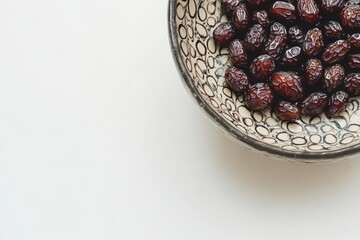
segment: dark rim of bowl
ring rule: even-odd
[[[177,40],[177,30],[175,18],[176,14],[176,6],[175,4],[176,0],[169,0],[168,9],[168,23],[169,37],[173,58],[183,83],[188,91],[193,97],[198,104],[205,112],[210,119],[223,131],[229,134],[237,140],[246,145],[246,146],[261,152],[265,152],[283,158],[291,158],[309,160],[324,160],[345,158],[357,154],[360,150],[360,145],[351,146],[343,149],[318,152],[309,152],[305,151],[297,152],[276,147],[273,146],[254,139],[239,131],[234,127],[225,121],[210,107],[208,103],[201,98],[200,95],[192,83],[191,78],[187,72],[186,68],[181,59],[180,55],[180,51]]]

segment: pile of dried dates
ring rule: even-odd
[[[232,64],[226,71],[225,78],[227,84],[235,93],[244,94],[244,101],[249,110],[262,110],[271,106],[279,119],[289,121],[296,121],[302,114],[306,115],[315,116],[325,112],[328,117],[333,117],[345,111],[349,98],[360,95],[360,0],[303,0],[293,1],[249,0],[222,0],[222,9],[230,21],[224,23],[220,23],[214,31],[213,36],[219,45],[229,48],[229,58]]]

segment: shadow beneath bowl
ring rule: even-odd
[[[341,191],[342,186],[345,186],[354,175],[360,174],[360,162],[354,160],[339,161],[334,163],[320,164],[313,164],[295,163],[271,159],[259,155],[245,148],[239,144],[229,139],[208,123],[202,125],[205,129],[200,130],[207,133],[206,140],[209,147],[208,151],[214,158],[219,167],[219,171],[222,171],[226,178],[233,186],[237,190],[245,191],[245,193],[254,195],[255,199],[266,199],[270,201],[308,201],[319,200]]]

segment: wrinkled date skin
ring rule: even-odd
[[[285,51],[285,53],[282,59],[281,60],[281,64],[284,66],[296,66],[300,61],[302,57],[302,51],[300,47],[296,46]]]
[[[337,65],[334,65],[325,69],[324,74],[323,81],[324,89],[329,93],[333,92],[335,89],[339,87],[343,80],[345,76],[345,72],[344,67],[339,64],[335,64]]]
[[[235,67],[231,66],[226,70],[225,77],[225,79],[228,86],[236,92],[238,93],[242,93],[248,90],[249,86],[249,81],[247,76],[244,71]]]
[[[290,72],[278,71],[280,72],[275,72],[271,77],[270,84],[276,93],[293,101],[297,101],[303,97],[303,86],[301,80],[301,78],[294,72]]]
[[[271,56],[267,55],[260,55],[251,62],[250,69],[251,79],[255,82],[262,82],[267,80],[275,70],[275,62],[273,58]]]
[[[348,42],[350,44],[351,50],[359,51],[360,49],[360,33],[356,33],[354,34],[353,34],[349,37]]]
[[[287,35],[287,31],[285,27],[280,23],[276,22],[272,24],[270,30],[270,35],[282,35],[286,36]]]
[[[266,108],[272,104],[273,100],[273,92],[269,85],[266,83],[257,83],[249,88],[249,89],[245,94],[244,96],[245,104],[249,109],[254,110],[262,110]]]
[[[313,28],[308,31],[305,37],[303,45],[303,50],[304,54],[310,57],[314,57],[319,54],[322,50],[324,46],[324,43],[322,33],[320,29],[318,28]]]
[[[264,50],[264,54],[270,55],[271,56],[275,59],[279,59],[280,55],[284,48],[287,42],[287,33],[286,29],[282,24],[275,22],[271,27],[270,31],[270,35],[266,42],[265,43]]]
[[[344,28],[345,27],[351,29],[359,28],[360,26],[360,5],[351,5],[343,8],[340,13],[340,22]]]
[[[344,5],[345,1],[343,0],[321,0],[320,2],[320,6],[321,10],[325,13],[331,13],[339,11],[342,6]]]
[[[230,59],[233,64],[237,66],[243,66],[247,64],[248,62],[248,57],[243,44],[240,40],[235,40],[230,44],[229,49],[229,53]]]
[[[330,21],[324,25],[324,33],[327,38],[332,39],[337,39],[341,38],[343,34],[343,30],[341,26],[338,22],[334,21]]]
[[[298,105],[302,114],[307,115],[313,116],[318,115],[322,113],[327,103],[327,95],[324,93],[320,92],[316,92],[311,94],[302,101]]]
[[[235,31],[233,26],[229,23],[221,23],[214,31],[213,36],[217,43],[223,46],[225,46],[227,45],[234,39],[235,35]]]
[[[266,32],[264,28],[259,24],[255,24],[247,33],[244,39],[244,44],[246,49],[253,52],[255,51],[259,51],[263,45],[266,39]]]
[[[360,54],[351,54],[350,56],[349,54],[348,60],[348,64],[351,68],[356,69],[358,69],[359,71],[360,67]]]
[[[276,1],[272,6],[270,11],[275,18],[281,21],[290,22],[292,22],[296,20],[296,10],[294,5],[290,3],[282,1]]]
[[[360,94],[360,73],[351,73],[346,76],[344,80],[344,86],[347,93],[351,96],[359,96]]]
[[[300,112],[299,108],[294,104],[289,102],[283,101],[279,101],[275,106],[275,113],[279,119],[286,121],[294,122],[300,118]]]
[[[323,71],[323,67],[321,61],[318,59],[309,59],[306,63],[304,69],[304,75],[306,83],[310,84],[308,85],[313,85],[316,83],[321,79]]]
[[[328,105],[326,112],[326,114],[328,117],[332,117],[337,115],[345,111],[346,107],[347,104],[349,100],[349,96],[346,92],[342,91],[337,91],[331,96],[329,100]]]
[[[240,30],[246,30],[246,29],[248,26],[250,21],[249,20],[249,13],[245,5],[243,4],[238,5],[233,12],[232,17],[232,21],[236,29]]]
[[[266,27],[270,25],[269,16],[268,18],[268,13],[265,11],[255,11],[254,13],[253,11],[252,19],[255,24],[259,24],[264,27]]]
[[[301,20],[306,23],[309,24],[315,24],[319,19],[319,9],[317,5],[314,0],[299,0],[297,3],[297,8],[298,14]]]
[[[329,45],[328,45],[324,51],[322,55],[322,59],[324,63],[328,64],[332,64],[340,61],[345,58],[348,53],[350,49],[350,47],[349,43],[345,40],[339,40]]]

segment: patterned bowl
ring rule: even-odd
[[[291,123],[279,120],[270,109],[264,112],[248,111],[244,106],[243,97],[234,95],[224,83],[224,72],[229,63],[226,48],[221,48],[216,45],[212,36],[212,32],[219,22],[226,21],[226,17],[221,14],[221,0],[169,0],[169,28],[170,40],[174,58],[184,83],[194,99],[224,134],[230,136],[247,147],[268,156],[275,156],[290,160],[305,162],[321,162],[347,158],[359,152],[360,148],[360,108],[359,99],[351,99],[346,112],[338,117],[329,119],[324,115],[313,117],[304,116],[295,123]]]

